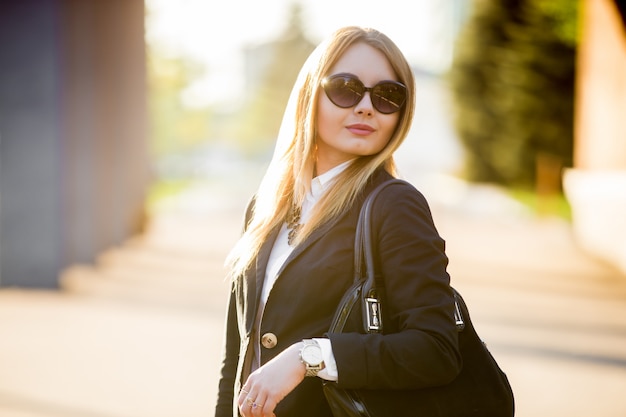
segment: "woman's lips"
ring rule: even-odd
[[[346,128],[352,133],[358,135],[365,136],[363,135],[368,135],[373,132],[374,132],[375,129],[368,125],[364,124],[354,124],[352,125],[348,125]]]

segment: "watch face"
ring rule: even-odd
[[[314,366],[318,365],[323,362],[322,352],[320,346],[306,346],[302,351],[301,355],[303,360],[310,365]]]

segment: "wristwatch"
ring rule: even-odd
[[[300,356],[301,362],[306,366],[306,372],[305,376],[309,377],[312,376],[317,376],[318,372],[324,368],[323,356],[322,355],[322,350],[319,344],[315,340],[309,339],[304,339],[303,341],[304,345],[300,351]]]

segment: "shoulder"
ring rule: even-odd
[[[367,194],[374,199],[373,206],[379,210],[389,210],[393,211],[395,206],[406,204],[412,205],[417,205],[430,211],[428,203],[425,196],[411,183],[405,180],[393,177],[385,171],[384,175],[378,175],[374,177],[371,185],[368,190]]]
[[[426,197],[414,185],[407,181],[391,177],[378,183],[371,191],[369,195],[373,198],[369,212],[370,220],[378,228],[388,231],[393,231],[404,234],[412,230],[421,234],[426,230],[434,231],[435,227],[431,210]]]
[[[365,194],[367,195],[373,192],[377,189],[381,189],[379,193],[389,193],[397,195],[408,194],[418,195],[423,198],[422,193],[410,182],[401,178],[395,177],[382,168],[378,168],[371,176],[365,189]]]

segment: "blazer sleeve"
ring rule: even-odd
[[[389,186],[379,195],[372,210],[374,251],[376,270],[383,276],[385,295],[381,308],[387,329],[385,334],[342,333],[329,335],[338,370],[338,385],[343,388],[394,389],[422,388],[444,384],[453,380],[460,371],[461,360],[458,348],[458,337],[453,318],[454,298],[450,285],[450,279],[446,270],[448,259],[445,253],[445,243],[436,230],[428,204],[423,195],[409,184]]]

